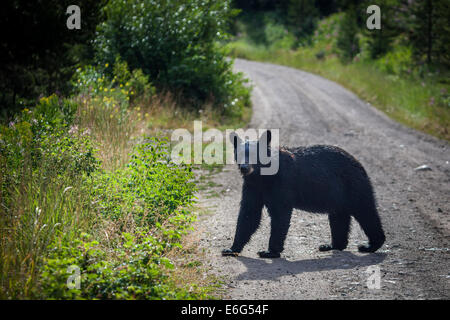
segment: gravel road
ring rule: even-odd
[[[355,156],[363,165],[370,176],[375,189],[379,210],[387,237],[386,244],[375,254],[364,254],[357,252],[357,245],[367,240],[356,222],[352,220],[352,228],[348,249],[342,252],[318,252],[318,246],[330,240],[330,231],[327,216],[294,210],[284,252],[280,259],[259,259],[256,252],[267,248],[271,221],[265,209],[261,226],[238,258],[221,256],[221,250],[232,245],[241,195],[242,180],[236,166],[228,165],[212,179],[220,185],[213,187],[219,196],[209,198],[204,191],[199,194],[199,205],[209,213],[201,215],[197,225],[201,246],[206,252],[205,264],[210,266],[211,272],[225,278],[224,298],[235,299],[450,299],[450,144],[405,127],[395,122],[336,83],[312,74],[286,67],[242,60],[235,60],[235,70],[244,72],[253,84],[253,115],[249,127],[280,129],[280,145],[293,146],[328,144],[339,146]],[[379,267],[381,277],[380,288],[368,288],[367,283],[370,274],[367,270]],[[414,170],[421,165],[429,166],[427,170]]]

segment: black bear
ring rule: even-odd
[[[271,221],[271,231],[268,251],[257,252],[261,258],[278,258],[284,247],[284,242],[287,235],[293,208],[311,212],[328,213],[332,239],[331,243],[319,246],[319,251],[342,250],[347,247],[351,216],[359,223],[369,240],[368,245],[359,245],[359,252],[374,252],[384,244],[385,237],[377,210],[373,189],[369,178],[364,168],[355,158],[345,151],[335,146],[317,145],[309,147],[287,148],[279,148],[278,152],[279,158],[279,168],[276,174],[270,175],[261,175],[261,170],[265,165],[258,160],[255,164],[249,164],[249,148],[256,145],[259,154],[259,148],[267,148],[267,155],[275,151],[270,148],[271,132],[266,130],[259,141],[250,142],[241,140],[234,132],[229,136],[234,146],[235,161],[238,153],[245,154],[244,161],[238,161],[238,165],[244,180],[241,201],[234,242],[231,248],[222,251],[223,256],[237,256],[242,250],[258,227],[260,222],[263,206],[267,207]]]

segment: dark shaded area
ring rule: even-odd
[[[359,267],[366,267],[382,263],[388,256],[384,253],[378,253],[359,256],[347,251],[341,252],[333,251],[332,255],[323,258],[299,260],[297,261],[290,261],[283,258],[279,259],[274,259],[270,262],[264,259],[257,259],[246,257],[238,257],[237,259],[246,265],[247,271],[237,276],[236,280],[275,280],[286,275],[295,275],[307,272],[316,272],[332,270],[336,270],[353,269]]]
[[[69,86],[68,82],[77,66],[90,61],[93,56],[91,41],[94,37],[96,25],[101,21],[101,9],[107,1],[87,0],[76,1],[81,11],[81,30],[70,30],[65,26],[68,16],[66,12],[67,8],[74,1],[62,0],[43,0],[37,1],[16,0],[3,2],[0,14],[0,104],[2,108],[0,116],[4,117],[9,115],[27,101],[36,99],[40,94],[49,94],[58,91],[64,93],[68,91]]]

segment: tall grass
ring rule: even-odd
[[[55,95],[47,99],[41,99],[40,108],[45,110],[46,114],[25,109],[19,120],[1,128],[0,177],[0,226],[2,230],[0,240],[0,298],[21,298],[33,296],[38,281],[39,267],[49,245],[59,233],[69,238],[76,236],[79,229],[88,229],[97,217],[92,214],[89,187],[87,176],[97,165],[92,153],[93,149],[83,137],[72,139],[62,133],[66,124],[62,124],[62,114],[55,114],[66,102],[60,103]]]

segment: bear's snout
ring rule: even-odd
[[[239,168],[241,172],[241,174],[246,175],[248,175],[252,173],[253,171],[253,169],[251,165],[247,164],[239,164]]]

